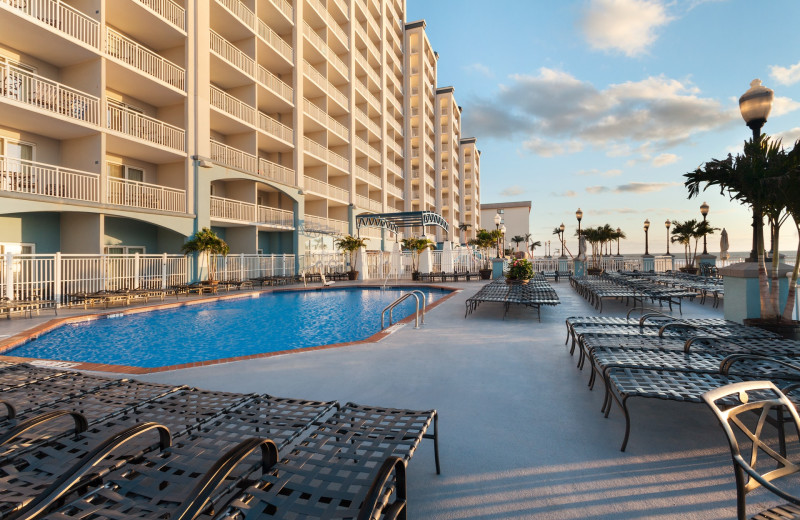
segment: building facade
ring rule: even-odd
[[[517,202],[497,203],[484,204],[480,206],[480,217],[486,230],[495,230],[495,215],[500,215],[501,219],[501,226],[505,226],[506,230],[504,237],[503,249],[512,248],[516,250],[516,246],[511,239],[516,236],[525,237],[530,234],[530,225],[531,201],[521,201]],[[526,246],[520,244],[520,250]]]
[[[436,59],[421,22],[406,24],[404,0],[159,0],[38,0],[34,2],[0,1],[0,248],[0,252],[71,253],[175,253],[194,231],[209,226],[229,244],[232,253],[300,253],[317,249],[332,249],[334,236],[356,232],[354,221],[357,214],[424,210],[446,212],[451,226],[457,228],[464,203],[454,183],[463,176],[459,121],[452,103],[442,110],[436,91]],[[387,230],[361,229],[372,250],[395,241]]]

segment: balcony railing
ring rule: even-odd
[[[388,194],[392,195],[398,198],[402,198],[403,196],[403,190],[395,185],[390,183],[387,183],[385,190]]]
[[[211,140],[211,160],[226,166],[234,168],[254,174],[258,173],[258,158],[254,155],[242,151],[231,147],[217,141]]]
[[[369,209],[370,211],[381,212],[383,208],[382,202],[369,199],[368,197],[357,195],[356,198],[356,204],[362,208]]]
[[[182,213],[186,211],[186,191],[168,187],[130,180],[117,178],[107,178],[107,200],[109,204]]]
[[[315,231],[330,232],[337,234],[347,234],[349,231],[349,223],[346,221],[306,214],[304,216],[304,224],[306,229]]]
[[[342,106],[346,108],[349,106],[347,96],[332,84],[315,68],[311,65],[308,61],[304,60],[304,71],[308,77],[320,87],[324,91]]]
[[[64,168],[57,166],[9,157],[0,156],[0,191],[39,195],[57,198],[100,203],[99,175],[94,173],[86,172]]]
[[[254,77],[255,64],[254,60],[213,30],[210,30],[210,45],[211,51],[230,63],[235,67],[252,77]]]
[[[220,4],[226,7],[234,16],[238,18],[247,26],[253,29],[256,27],[255,23],[256,17],[254,13],[243,3],[239,0],[215,0]]]
[[[100,34],[100,26],[99,22],[89,17],[61,0],[0,0],[0,2],[22,11],[23,13],[51,26],[92,47],[99,48]]]
[[[331,164],[349,173],[349,160],[336,153],[331,151],[325,147],[309,138],[304,135],[304,144],[305,150],[318,158]]]
[[[107,102],[108,120],[108,128],[149,142],[184,152],[185,148],[185,130],[126,108]]]
[[[263,224],[290,229],[294,229],[294,212],[265,206],[257,206],[257,222]]]
[[[381,162],[381,153],[370,145],[364,140],[357,136],[355,138],[356,148],[364,153],[373,160],[377,162]]]
[[[327,9],[319,0],[309,0],[310,4],[326,22],[327,25],[348,50],[350,46],[350,41],[348,37]]]
[[[391,172],[398,176],[402,177],[402,168],[394,163],[392,162],[388,162],[387,161],[386,166],[387,171]]]
[[[355,82],[356,89],[360,94],[364,96],[367,101],[379,112],[381,112],[381,107],[380,102],[377,97],[372,94],[368,89],[358,78]]]
[[[380,78],[378,74],[374,70],[372,66],[366,58],[359,52],[355,52],[356,61],[361,65],[366,72],[369,77],[373,81],[375,85],[380,86],[381,84]]]
[[[281,80],[276,76],[262,66],[258,64],[258,81],[270,89],[287,102],[293,103],[293,88]]]
[[[356,120],[368,128],[376,136],[380,137],[381,133],[380,126],[369,118],[369,117],[365,112],[358,108],[355,109]]]
[[[185,70],[123,35],[110,27],[106,27],[106,52],[110,55],[131,66],[145,73],[182,90],[185,90]]]
[[[403,155],[403,151],[402,147],[393,140],[389,138],[386,142],[388,147],[394,151],[397,155],[401,156]]]
[[[210,217],[251,223],[256,221],[256,205],[254,204],[214,196],[210,196]]]
[[[328,61],[335,68],[345,77],[348,77],[349,73],[349,68],[328,46],[316,32],[311,27],[307,22],[304,22],[303,33],[308,39]]]
[[[185,9],[171,0],[134,0],[149,8],[174,25],[185,31]]]
[[[99,124],[99,98],[90,95],[12,65],[0,63],[0,97],[11,99],[41,109],[74,119],[95,125]]]
[[[378,188],[380,188],[382,184],[381,177],[359,166],[356,166],[355,169],[356,177]]]
[[[258,112],[258,127],[264,132],[289,143],[293,143],[293,129],[283,124],[262,112]]]
[[[334,199],[345,203],[349,202],[349,198],[348,191],[344,189],[327,183],[318,179],[307,176],[304,177],[304,186],[308,192],[310,191],[327,198]]]
[[[350,13],[348,4],[342,0],[333,0],[333,3],[337,5],[337,6],[345,15],[349,20]]]
[[[284,0],[270,0],[271,3],[278,8],[278,10],[282,12],[291,23],[294,19],[293,15],[294,11],[292,5],[288,1]]]
[[[322,125],[327,127],[330,131],[346,140],[349,140],[350,134],[349,129],[337,121],[323,110],[309,100],[304,98],[304,111]]]
[[[260,38],[261,38],[277,52],[289,62],[293,62],[294,58],[294,53],[291,45],[285,41],[271,28],[263,21],[261,19],[257,19],[257,24],[256,31]]]
[[[210,85],[210,105],[222,111],[251,125],[255,125],[256,121],[256,109],[253,107],[228,94],[215,86]]]
[[[262,158],[259,161],[259,175],[267,179],[283,184],[291,186],[297,186],[297,184],[294,170]]]

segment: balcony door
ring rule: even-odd
[[[33,144],[6,139],[0,139],[0,190],[9,191],[32,192],[35,186],[35,176],[32,162],[34,158],[34,152],[35,148]]]
[[[109,199],[112,204],[140,207],[143,202],[143,187],[140,183],[144,183],[144,170],[139,168],[122,164],[114,163],[107,163]]]

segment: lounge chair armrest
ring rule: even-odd
[[[693,343],[697,341],[712,341],[710,342],[720,341],[722,338],[711,336],[694,336],[686,340],[684,344],[684,352],[688,353]]]
[[[733,458],[736,462],[748,475],[752,479],[758,483],[758,484],[782,499],[796,505],[800,505],[800,497],[791,494],[779,488],[770,480],[765,479],[762,475],[752,468],[752,466],[739,454],[733,456]]]
[[[800,377],[800,366],[781,360],[775,359],[768,356],[755,354],[732,354],[725,357],[720,364],[720,373],[721,373],[727,376],[732,365],[736,362],[742,360],[762,360],[782,366],[791,370],[797,373],[798,377]]]
[[[262,461],[262,473],[269,471],[278,461],[278,450],[274,442],[268,439],[250,438],[243,441],[227,452],[208,470],[189,495],[171,516],[171,520],[192,520],[205,509],[208,502],[219,486],[236,467],[240,463],[256,449],[261,448]]]
[[[406,462],[399,457],[390,456],[383,463],[372,483],[367,493],[360,511],[357,520],[369,520],[373,518],[384,497],[384,492],[394,475],[395,501],[385,507],[381,517],[389,520],[400,518],[406,507]]]
[[[697,329],[698,327],[684,322],[676,321],[674,322],[670,322],[664,325],[659,329],[658,336],[663,338],[663,334],[669,327],[674,326],[680,327],[688,329]]]
[[[6,419],[12,419],[16,417],[16,411],[14,407],[10,402],[2,400],[0,400],[0,405],[6,406],[5,407],[7,411],[5,418]]]
[[[29,503],[5,517],[4,520],[34,520],[46,514],[51,506],[61,498],[75,490],[82,483],[85,476],[99,463],[115,450],[137,436],[154,429],[158,431],[160,448],[163,450],[171,445],[171,434],[165,426],[151,422],[141,423],[117,433],[86,454],[75,464],[65,471],[63,475],[42,491]]]
[[[86,431],[88,427],[87,421],[83,415],[77,412],[65,410],[59,410],[42,414],[27,420],[21,423],[2,436],[0,436],[0,446],[3,446],[21,435],[39,425],[52,420],[69,415],[73,418],[75,425],[75,433],[80,433]]]

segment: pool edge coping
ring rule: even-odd
[[[57,364],[70,369],[138,375],[170,371],[285,355],[325,350],[349,346],[376,343],[393,334],[395,325],[411,323],[415,318],[413,314],[362,340],[271,352],[156,367],[138,367],[132,366],[11,356],[3,354],[50,331],[68,324],[107,319],[111,316],[135,314],[230,299],[253,298],[265,293],[333,290],[351,287],[383,287],[383,285],[367,284],[345,286],[309,287],[263,289],[237,294],[228,294],[219,296],[136,307],[105,312],[79,315],[52,319],[0,341],[0,361],[35,364],[45,366]],[[435,284],[427,285],[396,285],[386,286],[391,288],[416,287],[449,290],[450,292],[425,306],[424,310],[425,314],[464,289],[455,287]]]

